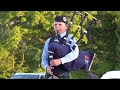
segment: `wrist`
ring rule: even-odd
[[[59,58],[60,64],[62,64],[62,60],[60,59]]]

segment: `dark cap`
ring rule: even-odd
[[[68,21],[66,17],[64,16],[56,16],[54,21],[59,22],[68,23]]]

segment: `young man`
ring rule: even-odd
[[[69,53],[63,57],[58,59],[54,59],[49,62],[48,61],[48,48],[49,42],[51,38],[48,38],[46,42],[45,43],[42,55],[42,60],[41,64],[44,69],[46,69],[46,77],[48,73],[50,75],[54,75],[54,73],[52,71],[53,68],[54,70],[54,66],[58,66],[62,64],[64,64],[68,62],[70,62],[77,58],[79,54],[79,49],[77,45],[74,51],[73,49],[70,53]],[[54,20],[54,30],[56,33],[56,30],[61,37],[62,39],[66,34],[66,32],[68,28],[68,21],[66,17],[62,16],[56,16]],[[59,77],[57,78],[62,79],[60,78],[65,79],[69,79],[70,77],[70,72],[67,72],[65,73]],[[67,41],[70,40],[70,39],[72,36],[73,35],[68,35],[67,40]],[[75,42],[76,42],[75,38],[74,41]],[[50,62],[50,66],[49,64]]]

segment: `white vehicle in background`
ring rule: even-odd
[[[12,75],[9,79],[44,79],[45,78],[45,74],[43,73],[16,73]]]
[[[102,75],[101,79],[120,79],[120,71],[118,70],[114,71],[109,71]]]

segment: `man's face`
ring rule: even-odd
[[[58,32],[58,34],[62,34],[62,33],[66,32],[67,28],[67,25],[65,23],[61,22],[54,22],[54,28],[55,32]]]

